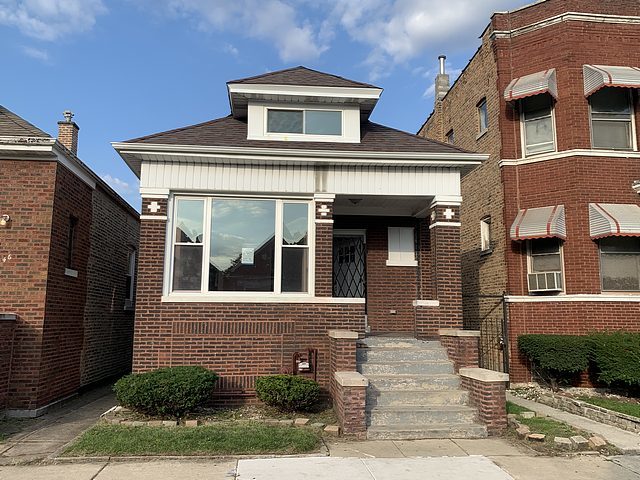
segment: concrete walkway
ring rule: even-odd
[[[10,434],[4,442],[0,442],[0,465],[17,464],[37,461],[57,455],[67,443],[98,421],[99,416],[115,404],[115,399],[110,386],[104,386],[81,395],[37,419],[4,419],[2,427],[6,430],[15,429],[16,433]]]
[[[573,414],[529,400],[524,399],[507,393],[507,400],[536,412],[538,414],[552,418],[563,422],[574,427],[600,436],[626,454],[631,454],[636,455],[640,454],[640,435],[612,426],[606,425],[578,415]]]

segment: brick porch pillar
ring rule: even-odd
[[[333,266],[333,204],[335,195],[318,193],[314,195],[315,205],[315,295],[319,297],[331,297],[333,293],[333,280],[332,276]]]
[[[418,338],[437,338],[439,334],[439,329],[461,329],[463,325],[462,308],[460,219],[460,206],[434,202],[431,206],[428,231],[421,242],[422,251],[420,255],[422,280],[421,285],[421,298],[414,302],[416,309],[416,334]]]

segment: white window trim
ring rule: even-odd
[[[594,146],[593,133],[592,109],[590,97],[588,101],[589,113],[590,141],[591,142],[590,146],[592,150],[616,152],[638,152],[637,134],[635,118],[636,113],[632,89],[627,89],[627,95],[631,109],[630,117],[631,115],[631,149],[619,149],[596,147]],[[609,88],[620,88],[618,87],[606,87]]]
[[[415,227],[401,227],[391,226],[387,228],[387,250],[388,256],[386,262],[386,266],[407,266],[414,267],[418,265],[416,248],[415,241]],[[391,229],[410,229],[412,232],[412,238],[414,239],[413,246],[413,250],[414,260],[399,260],[391,258],[390,241],[389,234],[390,236]]]
[[[529,287],[528,279],[528,275],[532,273],[543,273],[541,272],[532,272],[532,265],[531,242],[537,239],[526,240],[527,267],[527,278],[525,282],[528,294],[534,296],[540,296],[540,294],[535,294],[528,291]],[[561,267],[562,281],[561,290],[555,294],[564,294],[566,290],[565,279],[566,279],[564,261],[564,255],[563,251],[564,247],[564,242],[558,238],[559,248]]]
[[[602,250],[600,242],[598,242],[599,266],[600,287],[602,294],[620,294],[625,295],[623,294],[629,295],[640,294],[640,288],[637,290],[608,290],[604,289],[603,281]],[[632,252],[635,253],[640,253],[640,252]]]
[[[520,100],[518,103],[519,109],[521,152],[521,159],[535,157],[539,155],[552,154],[558,152],[555,110],[555,103],[552,97],[550,101],[551,107],[551,116],[553,136],[553,149],[545,151],[532,153],[527,153],[526,137],[525,130],[525,118],[523,105],[523,101],[527,98]]]
[[[209,195],[191,195],[187,193],[176,193],[170,195],[168,204],[169,218],[167,222],[165,249],[165,266],[163,278],[163,301],[196,302],[228,301],[251,302],[269,301],[279,299],[290,302],[296,299],[304,300],[314,298],[315,286],[315,202],[310,198],[295,197],[295,198],[246,195],[215,194]],[[276,201],[275,216],[276,227],[275,234],[274,273],[274,292],[226,291],[208,291],[209,271],[206,252],[210,252],[211,203],[214,198],[229,199],[250,199]],[[204,221],[203,256],[200,291],[173,290],[173,276],[174,260],[173,255],[175,244],[175,219],[177,214],[176,201],[182,198],[197,200],[204,200]],[[283,203],[303,203],[308,204],[308,246],[309,254],[307,292],[281,292],[282,226]]]

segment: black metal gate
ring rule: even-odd
[[[504,293],[500,295],[487,295],[465,296],[463,300],[465,305],[465,328],[480,330],[479,363],[481,368],[508,373],[509,367],[508,322],[508,311]]]

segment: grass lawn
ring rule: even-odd
[[[506,409],[508,414],[519,414],[523,412],[532,411],[526,408],[509,401],[507,401],[506,404]]]
[[[517,419],[520,423],[529,427],[532,433],[540,433],[546,435],[546,440],[553,442],[554,437],[569,437],[581,434],[581,433],[567,424],[544,417],[534,417],[529,419],[523,418]]]
[[[618,399],[612,398],[594,397],[582,396],[577,399],[593,405],[601,407],[621,413],[640,418],[640,404],[627,402]]]
[[[222,455],[245,454],[297,454],[311,452],[317,450],[320,444],[320,432],[305,428],[267,425],[255,422],[235,422],[211,426],[191,427],[135,427],[116,425],[98,425],[87,431],[63,453],[68,456],[111,456],[134,455]]]

